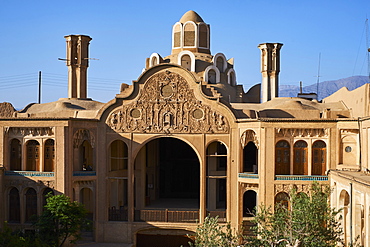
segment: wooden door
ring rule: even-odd
[[[294,145],[294,164],[293,169],[294,175],[308,175],[308,171],[307,154],[307,143],[304,141],[297,141]]]
[[[313,144],[312,151],[312,175],[325,175],[326,167],[326,146],[325,142],[321,141],[317,141]]]
[[[290,173],[290,147],[288,142],[286,141],[280,141],[276,144],[275,151],[275,175],[289,175]]]

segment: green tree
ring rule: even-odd
[[[190,243],[189,242],[190,246],[201,247],[221,247],[219,246],[228,247],[233,247],[238,246],[239,239],[239,235],[232,228],[229,222],[224,225],[220,225],[218,222],[218,216],[214,217],[207,216],[202,224],[198,224],[194,238],[194,243]]]
[[[310,194],[299,193],[294,189],[290,192],[289,206],[281,204],[275,205],[275,211],[270,208],[263,205],[259,207],[255,216],[254,221],[257,225],[254,229],[255,233],[258,237],[248,239],[246,246],[293,247],[333,247],[342,242],[341,237],[343,233],[339,221],[340,216],[339,214],[341,210],[336,210],[331,208],[328,200],[331,192],[330,187],[325,185],[320,185],[316,182],[312,184]]]
[[[25,239],[18,234],[18,233],[13,231],[8,225],[5,221],[2,228],[0,228],[0,247],[18,247],[25,246],[26,244],[26,239]]]
[[[63,195],[58,195],[50,196],[46,199],[47,203],[44,208],[44,211],[35,224],[37,230],[39,235],[39,239],[44,243],[48,244],[48,246],[53,246],[58,247],[63,245],[68,238],[71,243],[73,243],[80,239],[80,231],[88,226],[89,222],[86,217],[87,215],[87,211],[84,206],[76,201],[72,202],[69,197]]]

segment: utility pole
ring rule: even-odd
[[[319,54],[318,67],[317,82],[317,99],[319,99],[319,90],[320,76],[321,78],[320,74],[320,70],[321,56],[321,51]]]
[[[38,104],[42,103],[41,102],[41,74],[42,74],[40,70],[39,73],[39,78],[38,82],[39,80],[38,89]]]

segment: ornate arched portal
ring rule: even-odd
[[[165,137],[161,137],[150,141],[143,146],[138,153],[135,159],[135,208],[140,210],[145,208],[150,209],[156,208],[160,209],[183,208],[197,210],[199,209],[200,188],[200,163],[198,157],[193,148],[183,141],[175,138]]]

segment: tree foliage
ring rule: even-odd
[[[198,225],[196,230],[194,244],[189,242],[190,246],[199,247],[221,247],[219,246],[228,247],[233,247],[238,246],[239,238],[238,234],[232,228],[229,222],[224,225],[220,225],[218,222],[218,216],[214,217],[207,216],[202,224]]]
[[[86,217],[87,215],[87,211],[84,206],[76,201],[72,202],[69,197],[63,195],[58,195],[50,196],[46,199],[47,203],[44,208],[45,208],[42,214],[38,219],[35,226],[39,234],[39,237],[42,242],[48,244],[48,246],[53,246],[58,247],[63,245],[68,240],[73,243],[80,239],[80,231],[84,228],[88,227],[89,223]]]
[[[289,206],[281,204],[277,204],[274,211],[270,208],[263,205],[259,207],[254,219],[256,226],[254,230],[258,237],[254,238],[249,238],[246,246],[293,247],[333,247],[342,242],[341,237],[343,233],[339,221],[339,214],[341,210],[336,210],[331,208],[328,200],[331,192],[329,186],[324,186],[313,182],[309,196],[303,193],[299,193],[294,189],[290,192]]]

